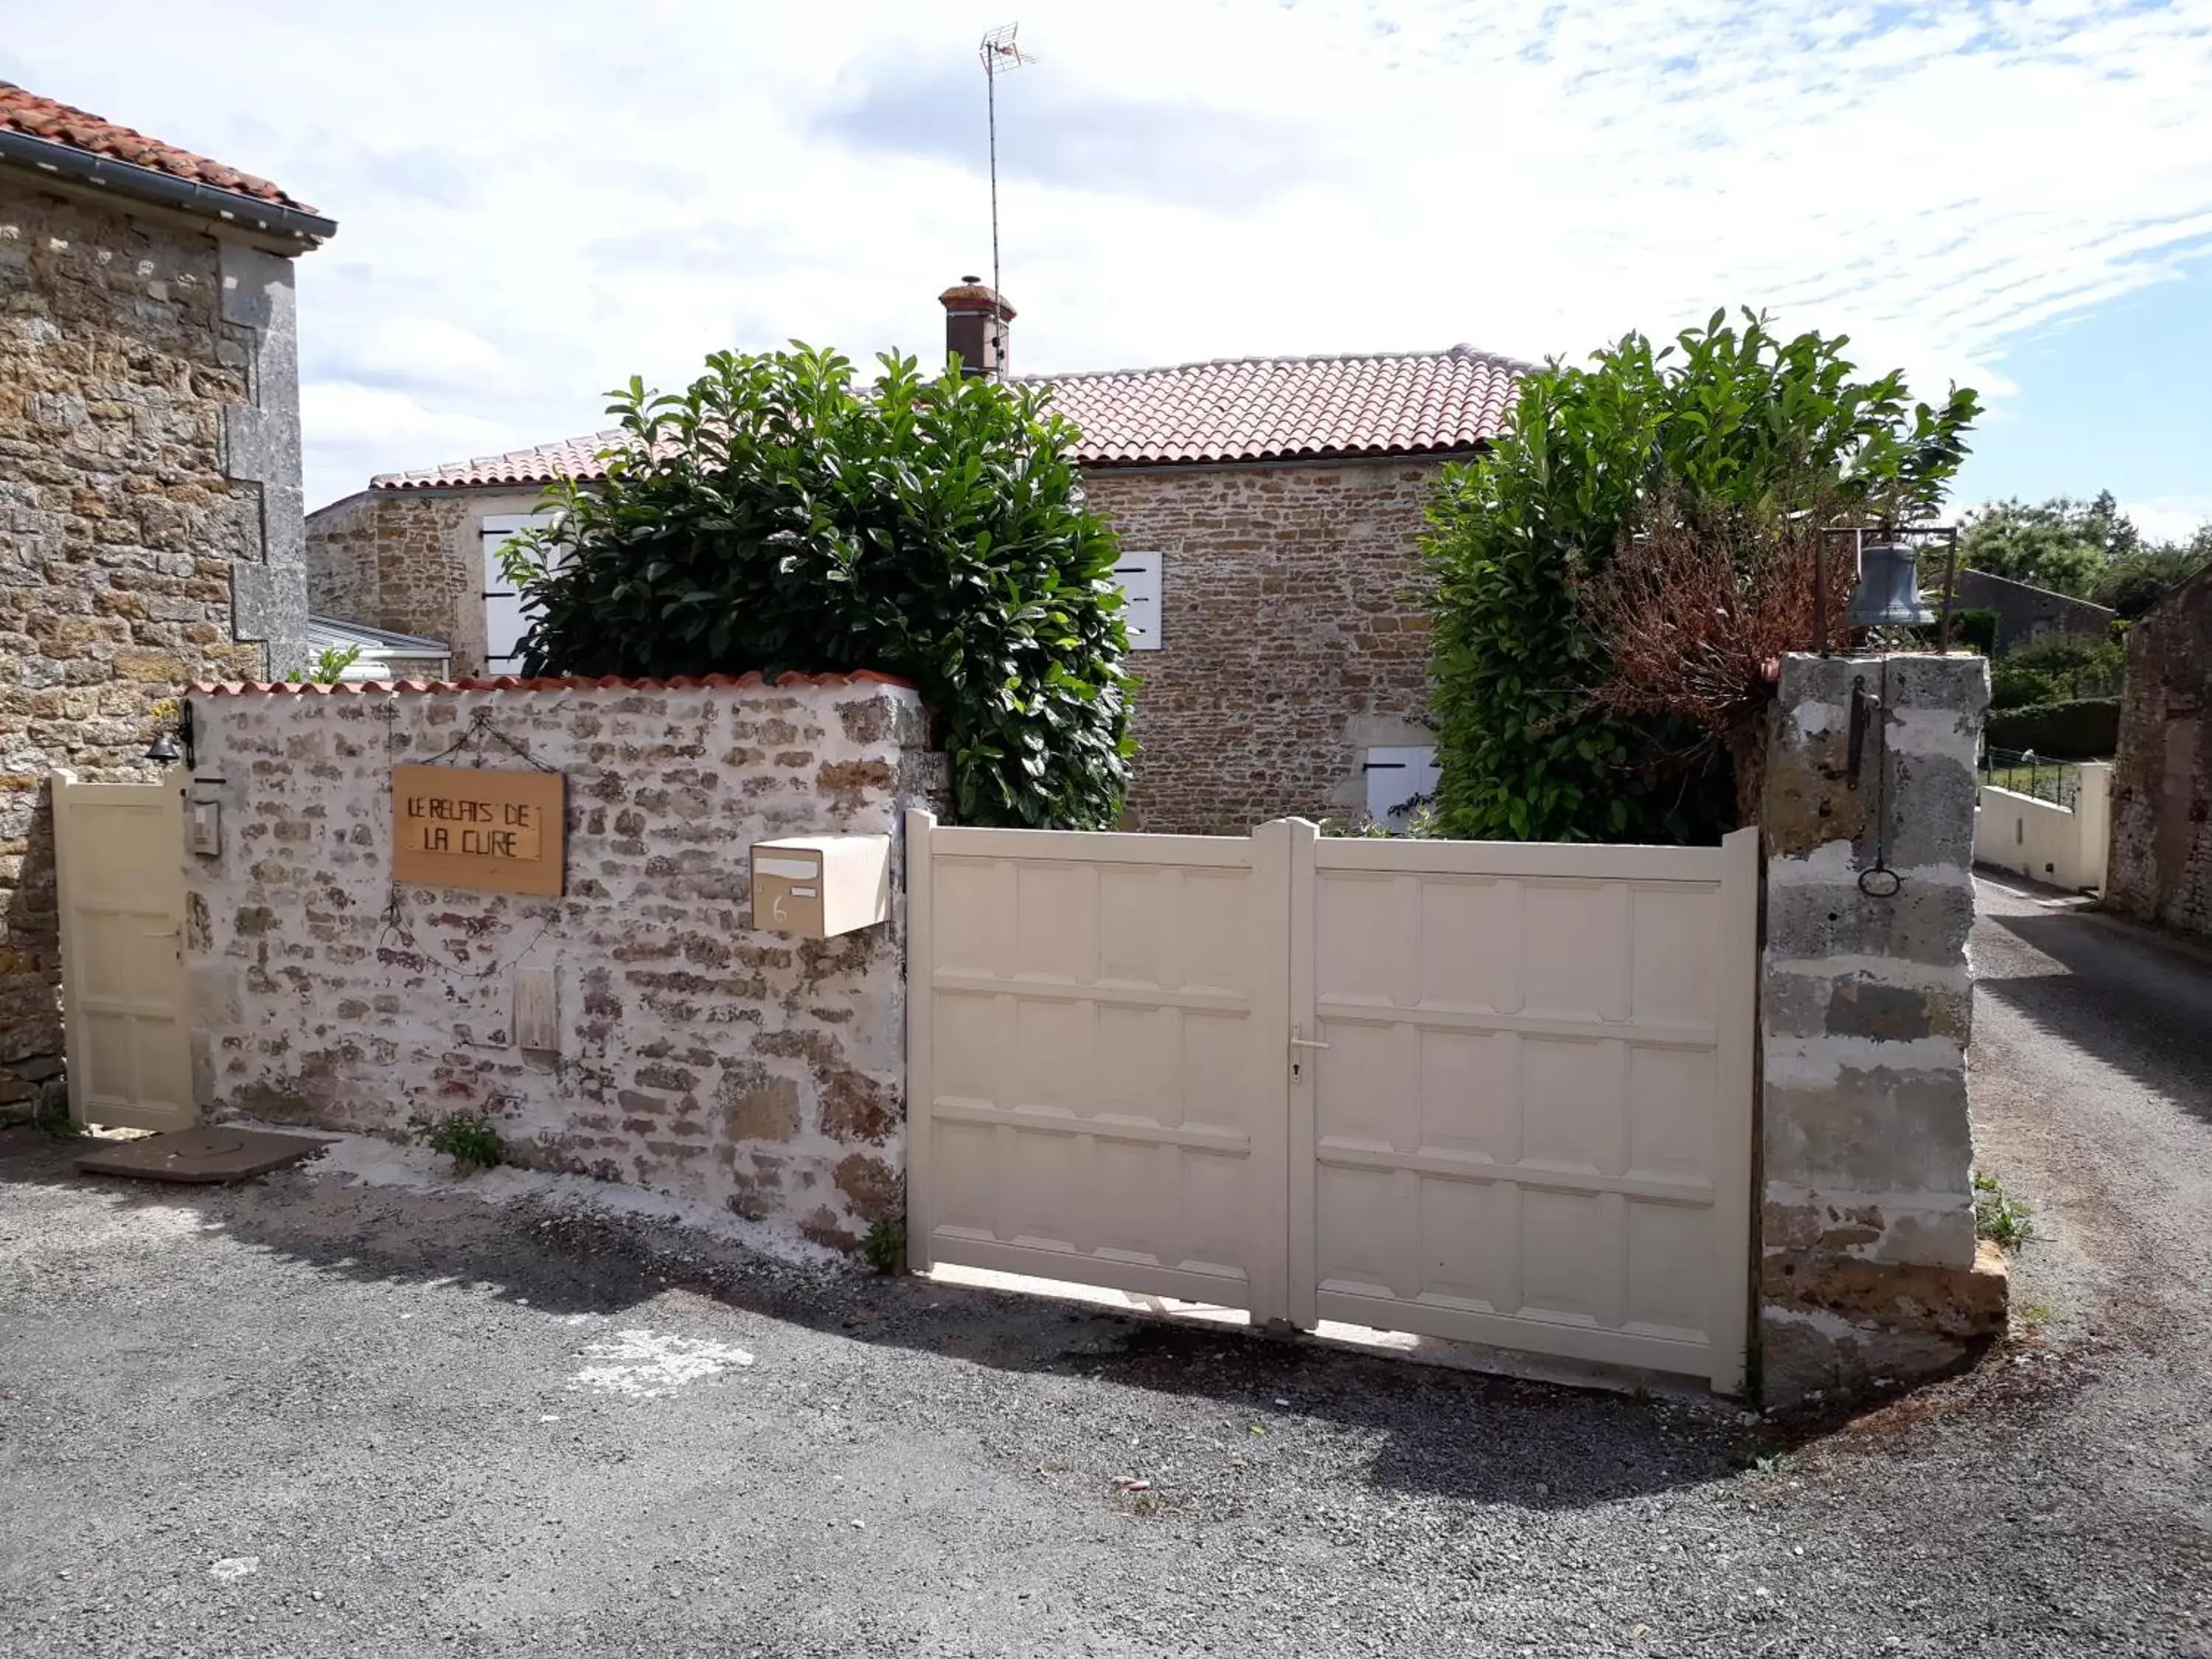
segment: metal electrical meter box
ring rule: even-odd
[[[830,938],[890,920],[891,837],[886,834],[786,838],[754,843],[751,849],[752,926],[756,930],[777,932],[804,938]]]

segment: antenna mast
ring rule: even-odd
[[[985,33],[979,46],[979,57],[987,76],[992,246],[992,286],[994,296],[1000,293],[1000,236],[996,160],[995,83],[998,74],[1011,71],[1037,60],[1018,45],[1018,22],[994,27]],[[997,360],[1002,364],[1006,358],[1004,319],[999,316],[994,304],[993,325]]]

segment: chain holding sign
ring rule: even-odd
[[[393,878],[396,881],[455,888],[559,896],[563,893],[565,780],[562,774],[542,770],[499,770],[437,766],[398,766],[392,770]]]

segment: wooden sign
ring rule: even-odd
[[[563,892],[565,779],[559,774],[532,769],[489,770],[459,767],[400,766],[392,770],[393,878],[415,884],[558,896]]]

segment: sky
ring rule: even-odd
[[[632,377],[680,386],[708,352],[806,340],[866,361],[879,349],[942,353],[941,289],[991,264],[980,33],[1014,20],[1036,61],[999,80],[1003,270],[1017,373],[1134,367],[1231,356],[1440,348],[1461,341],[1522,358],[1576,357],[1632,328],[1663,337],[1725,306],[1765,308],[1781,327],[1847,333],[1866,368],[1904,368],[1921,396],[1971,384],[1990,405],[1954,502],[2113,490],[2151,534],[2181,535],[2212,509],[2212,0],[1970,0],[1930,4],[1756,0],[914,0],[380,1],[376,6],[9,0],[0,16],[0,76],[278,182],[339,221],[338,235],[300,262],[303,424],[311,507],[362,489],[370,475],[572,436],[605,425],[605,391]]]

